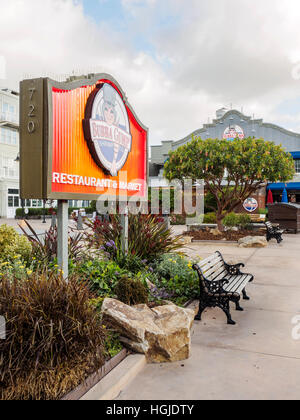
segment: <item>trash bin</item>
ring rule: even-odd
[[[287,230],[292,230],[297,234],[300,230],[300,205],[291,203],[286,204],[284,203],[277,203],[268,205],[268,211],[269,209],[268,215],[270,223],[279,224],[280,228]]]

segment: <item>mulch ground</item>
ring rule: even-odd
[[[228,241],[238,241],[238,240],[247,236],[265,236],[265,232],[261,231],[246,230],[232,231],[223,232],[219,235],[215,235],[211,233],[209,229],[205,230],[202,230],[190,232],[187,232],[183,235],[191,237],[195,240],[201,240],[205,241],[209,240],[214,241],[218,241],[226,239]]]

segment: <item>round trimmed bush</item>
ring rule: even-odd
[[[28,239],[24,235],[19,235],[13,227],[8,226],[4,224],[0,226],[0,261],[4,261],[11,260],[17,256],[22,259],[28,260],[32,251],[32,247]]]

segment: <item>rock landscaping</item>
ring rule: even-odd
[[[190,354],[191,338],[191,329],[195,315],[195,310],[189,309],[181,308],[171,303],[150,309],[147,305],[137,305],[132,307],[124,304],[114,299],[105,299],[102,306],[103,321],[121,335],[121,340],[125,346],[136,352],[145,354],[148,362],[153,363],[172,362],[181,361],[189,358]]]

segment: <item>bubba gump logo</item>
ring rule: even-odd
[[[118,175],[118,172],[122,169],[126,162],[132,146],[132,138],[127,110],[121,97],[116,89],[108,83],[104,83],[97,86],[94,92],[89,97],[86,108],[85,117],[83,124],[85,138],[92,156],[97,165],[101,167],[105,172],[110,174],[114,177]]]

